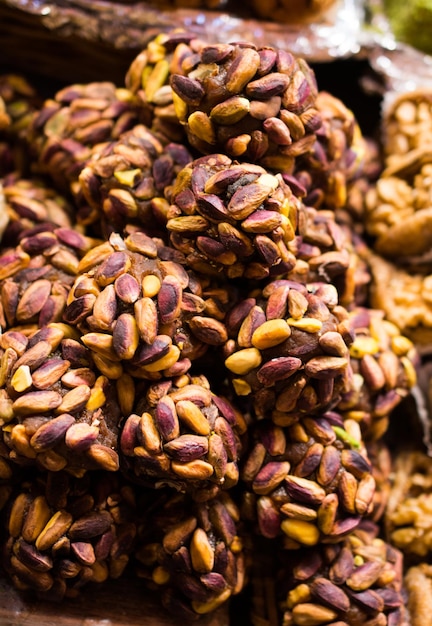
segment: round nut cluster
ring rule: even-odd
[[[319,624],[323,626],[338,624],[406,624],[406,615],[402,590],[402,556],[399,551],[378,537],[379,528],[374,524],[366,523],[357,528],[353,533],[342,542],[334,545],[318,547],[296,554],[281,551],[281,563],[277,578],[277,594],[282,603],[282,623],[291,623],[297,626],[305,624]]]
[[[15,330],[5,331],[0,338],[1,353],[0,368],[0,420],[3,443],[2,455],[24,466],[35,465],[56,472],[66,468],[72,473],[82,474],[89,469],[102,469],[114,473],[119,467],[117,448],[118,424],[121,416],[115,390],[106,377],[98,374],[94,367],[90,352],[80,340],[75,330],[67,325],[52,323],[28,335]]]
[[[316,132],[317,139],[311,150],[300,157],[297,164],[295,175],[304,186],[307,193],[305,202],[308,206],[325,207],[336,211],[346,206],[349,183],[361,170],[366,150],[366,145],[355,117],[351,110],[347,108],[341,100],[324,91],[319,91],[315,101],[315,106],[322,119],[322,125]]]
[[[49,175],[57,189],[68,192],[71,184],[76,181],[81,170],[91,155],[91,148],[98,144],[119,138],[121,134],[134,126],[137,121],[136,105],[134,95],[126,89],[117,87],[111,82],[96,82],[83,85],[71,85],[57,92],[53,99],[46,100],[41,109],[35,112],[28,130],[28,139],[31,150],[35,157],[38,173]]]
[[[195,275],[185,269],[182,256],[165,247],[159,240],[153,239],[139,231],[133,231],[125,239],[116,234],[111,235],[109,240],[97,246],[81,259],[78,270],[78,276],[72,288],[64,315],[65,321],[79,328],[83,343],[92,351],[97,367],[110,379],[118,379],[124,371],[136,378],[152,380],[180,375],[187,372],[193,360],[204,354],[209,346],[222,345],[227,339],[225,327],[222,322],[231,291],[222,288],[206,294],[206,288]],[[169,260],[163,260],[166,252]]]
[[[295,258],[287,248],[287,243],[294,238],[301,204],[279,174],[274,176],[260,166],[246,163],[238,164],[223,154],[214,154],[195,160],[180,171],[173,185],[167,190],[167,199],[171,203],[167,225],[172,245],[183,252],[190,267],[205,274],[223,273],[229,278],[263,279],[272,274],[281,274],[295,267]]]
[[[167,499],[162,497],[153,509],[151,519],[144,523],[143,533],[139,531],[136,553],[139,576],[147,581],[148,586],[160,590],[164,606],[187,623],[213,611],[230,597],[239,593],[246,584],[246,568],[239,510],[232,498],[225,493],[205,502],[196,502],[184,494],[176,494]]]
[[[96,146],[90,159],[80,173],[78,182],[73,186],[76,191],[79,208],[77,218],[79,223],[102,228],[106,237],[113,231],[122,233],[127,225],[135,223],[145,228],[147,234],[164,235],[168,205],[163,196],[164,189],[173,183],[177,173],[193,159],[184,145],[172,143],[164,146],[151,131],[142,125],[136,125],[133,129],[122,134],[119,140]]]
[[[284,534],[291,549],[338,541],[355,529],[372,508],[375,486],[372,470],[357,424],[353,420],[337,421],[330,415],[325,414],[321,416],[306,416],[283,428],[263,419],[252,427],[250,450],[241,463],[240,479],[245,483],[244,506],[248,516],[257,522],[259,533],[268,539]]]
[[[293,415],[322,412],[334,405],[351,387],[349,348],[354,336],[346,323],[347,311],[338,304],[337,293],[334,286],[321,283],[305,285],[289,280],[280,279],[269,282],[263,289],[258,290],[250,297],[241,301],[230,310],[225,321],[229,338],[224,347],[225,364],[237,395],[250,396],[253,400],[255,412],[259,418],[269,416],[280,425],[289,423]]]
[[[217,485],[224,489],[232,488],[238,482],[238,468],[237,463],[241,450],[240,436],[245,430],[244,419],[225,397],[216,395],[211,391],[207,378],[185,377],[177,382],[165,381],[151,385],[145,396],[137,405],[140,414],[131,414],[122,427],[120,446],[125,464],[136,478],[157,486],[170,485],[180,489],[194,492],[198,489],[211,491],[212,486]]]
[[[3,329],[16,327],[18,331],[34,332],[43,326],[52,322],[60,322],[67,303],[70,288],[78,271],[79,261],[98,241],[85,236],[73,229],[64,227],[56,228],[52,226],[46,231],[44,226],[39,232],[37,226],[26,233],[15,248],[6,249],[0,257],[0,322]]]
[[[310,150],[315,142],[315,134],[321,124],[321,116],[314,107],[317,94],[317,87],[314,73],[305,61],[283,50],[269,47],[258,48],[250,43],[207,45],[192,59],[187,70],[180,74],[172,74],[170,84],[174,94],[174,103],[179,121],[185,125],[189,143],[203,154],[220,152],[234,158],[240,158],[245,161],[257,162],[269,169],[292,172],[296,158]]]
[[[119,579],[127,565],[133,548],[136,535],[136,525],[134,521],[134,495],[132,487],[124,483],[118,475],[96,472],[81,478],[75,478],[65,472],[36,475],[30,482],[23,483],[19,492],[11,501],[7,519],[7,538],[3,555],[3,564],[18,589],[35,591],[40,598],[59,602],[65,597],[74,598],[87,583],[103,583],[106,579]]]

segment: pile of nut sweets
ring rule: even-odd
[[[382,149],[362,135],[353,113],[337,98],[319,90],[311,67],[285,50],[258,48],[251,43],[209,44],[181,31],[156,36],[132,63],[121,87],[105,82],[70,85],[43,102],[26,79],[12,74],[0,77],[0,150],[2,243],[0,261],[0,489],[2,568],[16,589],[49,601],[75,597],[85,585],[133,575],[185,624],[212,611],[243,591],[255,626],[385,626],[431,624],[432,460],[418,449],[391,456],[384,439],[395,410],[410,398],[418,367],[432,343],[432,94],[403,94],[384,112]]]

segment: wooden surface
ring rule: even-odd
[[[171,616],[161,607],[156,596],[143,589],[139,580],[129,579],[109,582],[99,587],[86,587],[78,598],[57,604],[28,600],[9,585],[4,579],[0,577],[0,626],[187,626],[184,621]],[[202,617],[192,623],[197,626],[229,626],[228,607],[224,606],[211,615]]]

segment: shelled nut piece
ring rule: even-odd
[[[378,440],[386,433],[392,411],[407,397],[417,381],[416,369],[419,358],[412,341],[404,336],[396,325],[386,319],[382,310],[363,308],[356,308],[349,313],[346,324],[355,337],[349,348],[352,382],[351,389],[342,395],[342,399],[333,409],[344,417],[348,417],[360,423],[363,435],[367,441]]]
[[[132,62],[125,77],[125,86],[137,97],[138,103],[139,120],[153,131],[164,143],[168,141],[184,142],[185,132],[177,116],[173,101],[173,96],[169,81],[171,74],[185,74],[195,56],[205,44],[193,34],[181,29],[177,29],[166,33],[161,33],[151,40]]]
[[[305,187],[307,194],[305,200],[305,205],[326,208],[336,211],[345,207],[347,199],[349,183],[361,173],[363,164],[366,154],[367,146],[353,112],[338,98],[325,91],[319,91],[315,101],[315,106],[322,119],[321,127],[316,131],[316,140],[310,151],[301,156],[297,159],[295,176]]]
[[[11,120],[7,112],[5,103],[2,97],[0,95],[0,131],[3,131],[9,128],[11,124]]]
[[[35,228],[29,230],[16,247],[3,249],[0,259],[0,324],[3,330],[13,329],[26,334],[37,331],[41,327],[52,322],[60,322],[67,303],[70,289],[76,276],[81,258],[99,242],[70,228],[62,227],[52,229],[54,225],[48,225],[48,230]]]
[[[243,42],[228,44],[215,44],[206,46],[190,59],[187,68],[183,64],[182,73],[173,73],[170,78],[170,84],[174,94],[174,104],[178,118],[185,127],[190,144],[204,154],[219,152],[247,161],[258,162],[264,167],[278,171],[292,172],[297,157],[309,151],[315,142],[315,133],[321,125],[321,117],[315,107],[317,88],[314,73],[305,61],[284,50],[267,47],[257,48],[253,43]]]
[[[246,487],[243,496],[244,515],[257,523],[257,532],[270,539],[285,534],[288,545],[293,548],[316,545],[321,542],[332,543],[339,541],[359,525],[362,518],[372,510],[375,485],[371,467],[358,425],[352,420],[341,421],[332,420],[332,416],[325,414],[318,417],[309,415],[297,420],[293,419],[289,426],[279,427],[267,420],[262,420],[252,427],[250,449],[241,464],[240,479]]]
[[[374,250],[400,264],[421,265],[424,271],[431,271],[430,249],[432,244],[431,227],[432,222],[431,193],[432,159],[432,135],[431,137],[431,149],[421,149],[399,156],[398,161],[384,171],[374,186],[369,189],[365,198],[365,212],[364,219],[367,232],[374,238],[373,246]]]
[[[34,160],[34,169],[37,173],[49,175],[58,190],[68,191],[72,182],[76,181],[81,170],[91,155],[91,148],[100,143],[118,139],[122,133],[133,127],[137,121],[136,99],[132,93],[124,88],[118,88],[111,82],[96,82],[83,85],[70,85],[57,92],[53,99],[46,100],[40,110],[34,114],[29,128],[27,137]]]
[[[139,231],[133,231],[124,238],[115,233],[105,242],[91,250],[79,263],[78,276],[72,288],[64,315],[64,320],[80,329],[83,343],[90,349],[99,368],[110,379],[119,379],[124,371],[135,378],[154,380],[169,376],[177,376],[187,372],[193,360],[203,355],[210,346],[221,346],[227,338],[223,319],[230,302],[235,301],[235,291],[229,287],[213,285],[185,269],[183,255],[164,246],[160,240],[153,239]]]
[[[311,548],[298,552],[280,551],[280,568],[276,578],[276,587],[281,604],[282,614],[281,623],[298,626],[311,625],[326,625],[355,626],[359,624],[370,625],[391,625],[406,626],[408,622],[402,592],[402,555],[398,550],[378,537],[378,527],[369,522],[359,527],[341,543]]]
[[[432,276],[405,270],[386,260],[368,250],[366,257],[371,271],[372,281],[370,288],[370,303],[372,307],[384,311],[385,318],[397,326],[402,334],[410,338],[421,352],[427,352],[430,348],[432,337]]]
[[[75,221],[73,209],[68,200],[46,184],[42,179],[30,178],[22,178],[14,173],[3,177],[3,190],[8,218],[8,225],[3,236],[3,243],[9,246],[17,245],[21,239],[27,236],[33,228],[37,227],[38,231],[44,230],[49,231],[58,227],[71,229]]]
[[[280,279],[271,282],[234,306],[228,313],[225,322],[229,339],[223,348],[226,367],[237,395],[250,397],[253,402],[254,410],[259,418],[268,416],[280,425],[290,424],[292,419],[304,414],[321,413],[335,405],[352,387],[352,376],[349,360],[349,346],[355,338],[347,324],[348,312],[338,304],[337,292],[334,286],[322,283],[302,284],[288,280]]]
[[[420,564],[409,568],[404,579],[406,589],[408,594],[407,605],[410,617],[410,622],[411,626],[429,626],[431,622],[432,606],[432,565],[425,563]]]
[[[195,160],[180,171],[175,182],[167,191],[166,196],[171,206],[168,213],[167,227],[172,245],[185,253],[188,265],[198,271],[209,274],[224,273],[230,279],[240,278],[261,279],[271,274],[281,274],[295,267],[295,259],[286,246],[295,236],[301,204],[280,175],[272,175],[260,166],[246,163],[239,164],[222,154],[214,154]]]
[[[247,570],[238,508],[227,492],[205,502],[194,502],[188,495],[167,492],[159,498],[159,504],[152,507],[149,519],[144,518],[143,533],[139,529],[136,556],[138,563],[137,573],[150,588],[160,590],[163,605],[181,620],[187,623],[213,611],[242,590],[246,582]]]
[[[133,548],[136,535],[135,493],[132,486],[123,482],[119,474],[94,473],[83,478],[76,478],[65,472],[49,473],[34,475],[22,484],[21,490],[11,503],[7,518],[7,537],[3,551],[3,565],[13,584],[18,590],[33,590],[40,598],[59,602],[65,597],[75,597],[83,586],[89,583],[102,583],[106,580],[119,578],[127,565]]]
[[[96,146],[91,157],[81,172],[77,183],[72,185],[78,208],[77,218],[80,223],[99,227],[97,222],[103,221],[102,228],[108,235],[110,231],[122,232],[126,225],[134,223],[144,228],[147,234],[163,234],[169,205],[163,196],[164,189],[173,183],[178,171],[193,159],[185,145],[173,143],[163,146],[154,133],[142,125],[135,125],[133,129],[122,134],[118,140]]]
[[[72,474],[81,475],[88,469],[103,469],[110,472],[116,471],[119,466],[117,450],[118,425],[121,415],[115,387],[96,369],[89,350],[80,340],[76,330],[64,324],[52,323],[28,334],[15,330],[5,331],[0,338],[0,423],[3,442],[0,453],[20,465],[36,465],[51,471],[59,471],[65,468]]]
[[[431,554],[432,546],[432,459],[421,452],[403,452],[396,456],[391,490],[385,515],[385,521],[387,537],[389,541],[404,553],[408,563],[427,557]]]
[[[122,459],[127,470],[135,480],[158,487],[168,485],[184,491],[208,490],[209,495],[216,486],[227,490],[238,482],[238,468],[237,463],[241,450],[241,436],[246,430],[245,419],[226,397],[214,394],[207,379],[203,376],[183,376],[172,380],[163,380],[150,386],[137,405],[137,412],[129,416],[122,427],[120,441]]]

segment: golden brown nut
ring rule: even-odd
[[[432,340],[432,275],[423,275],[419,273],[413,273],[397,267],[392,263],[368,251],[367,258],[372,276],[372,282],[370,292],[370,302],[373,307],[384,311],[386,319],[399,327],[402,334],[408,337],[423,351],[428,351]]]
[[[404,581],[408,594],[408,609],[411,620],[410,622],[412,626],[431,626],[432,622],[432,566],[426,563],[409,568],[406,574]]]

